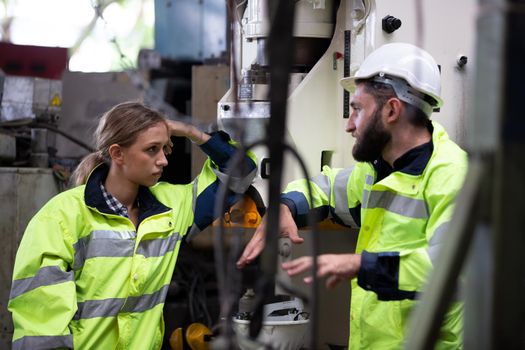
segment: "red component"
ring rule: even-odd
[[[48,47],[24,45],[17,45],[9,43],[0,42],[0,68],[6,75],[21,76],[38,77],[50,79],[61,79],[64,71],[67,67],[68,61],[68,49],[59,47]]]
[[[334,58],[337,60],[341,59],[345,56],[340,52],[335,52],[334,54]]]

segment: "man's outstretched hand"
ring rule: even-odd
[[[246,246],[241,256],[237,262],[237,267],[242,268],[251,262],[259,256],[263,249],[265,244],[266,224],[266,215],[252,237]],[[304,239],[299,236],[297,227],[289,209],[285,204],[281,204],[280,209],[280,214],[279,235],[285,237],[289,237],[292,243],[303,243]]]
[[[355,278],[359,271],[361,264],[361,255],[355,254],[324,254],[317,257],[317,277],[327,277],[326,286],[328,289],[332,289],[338,284],[343,281]],[[313,258],[310,256],[304,256],[282,264],[282,268],[287,271],[290,276],[294,276],[301,273],[311,270],[313,263]],[[311,283],[313,279],[312,276],[308,276],[303,279],[305,283]]]

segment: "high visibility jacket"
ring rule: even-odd
[[[447,234],[447,226],[451,219],[456,196],[463,183],[467,168],[467,154],[450,140],[442,127],[433,121],[432,142],[408,152],[405,158],[406,167],[393,171],[382,178],[378,172],[378,163],[359,163],[348,169],[332,169],[324,166],[322,173],[311,181],[313,192],[313,202],[309,202],[305,179],[290,183],[282,197],[282,202],[290,207],[298,225],[306,224],[305,218],[309,211],[316,210],[322,218],[330,217],[336,221],[351,227],[361,227],[355,252],[363,256],[358,278],[351,281],[352,292],[351,299],[349,349],[396,349],[402,347],[408,323],[407,319],[434,263],[440,246]],[[453,303],[444,321],[436,349],[452,349],[461,348],[462,319],[460,303]],[[425,155],[424,149],[430,150]]]
[[[28,225],[17,253],[9,305],[14,324],[13,349],[40,349],[63,348],[88,349],[161,349],[164,334],[163,306],[176,261],[181,241],[192,226],[194,230],[202,229],[213,221],[214,199],[219,184],[216,176],[224,170],[226,163],[236,150],[225,133],[217,133],[201,147],[210,156],[198,177],[188,185],[177,185],[161,182],[150,188],[141,187],[138,194],[139,216],[138,228],[126,217],[116,215],[107,205],[99,185],[109,173],[106,165],[98,166],[90,175],[86,184],[59,194],[50,200],[33,218]],[[232,188],[239,192],[247,188],[255,174],[255,162],[246,156],[248,168],[245,178],[237,177],[232,182]],[[238,195],[232,194],[228,199],[231,204]]]

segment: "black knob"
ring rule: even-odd
[[[460,56],[457,60],[457,66],[460,68],[462,68],[466,65],[468,61],[468,57],[466,56]]]
[[[382,19],[382,30],[388,33],[391,33],[400,28],[402,23],[402,21],[394,16],[388,15]]]

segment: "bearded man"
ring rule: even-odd
[[[467,168],[467,154],[449,138],[442,126],[430,119],[432,112],[443,104],[441,97],[440,72],[437,64],[429,53],[410,44],[392,43],[380,47],[368,56],[354,76],[341,79],[342,86],[352,93],[351,102],[352,111],[345,129],[356,139],[351,153],[357,162],[355,166],[345,169],[335,169],[325,166],[321,174],[310,180],[313,191],[312,201],[308,198],[307,181],[303,179],[290,183],[281,197],[280,235],[289,237],[295,244],[304,241],[298,234],[298,227],[306,226],[308,213],[315,211],[319,219],[329,218],[346,226],[359,228],[359,236],[355,253],[341,254],[325,254],[317,257],[318,277],[326,277],[327,288],[332,288],[341,281],[350,280],[352,286],[349,349],[397,349],[403,346],[409,317],[428,276],[436,261],[440,247],[447,238],[448,225],[452,217],[455,200],[464,180]],[[441,349],[457,349],[462,347],[462,308],[460,302],[452,304],[444,320],[436,348]],[[241,268],[255,259],[264,248],[265,226],[261,224],[247,245],[237,265]],[[313,258],[305,256],[283,264],[283,268],[292,276],[310,270]],[[313,278],[309,276],[304,279],[308,284]]]

